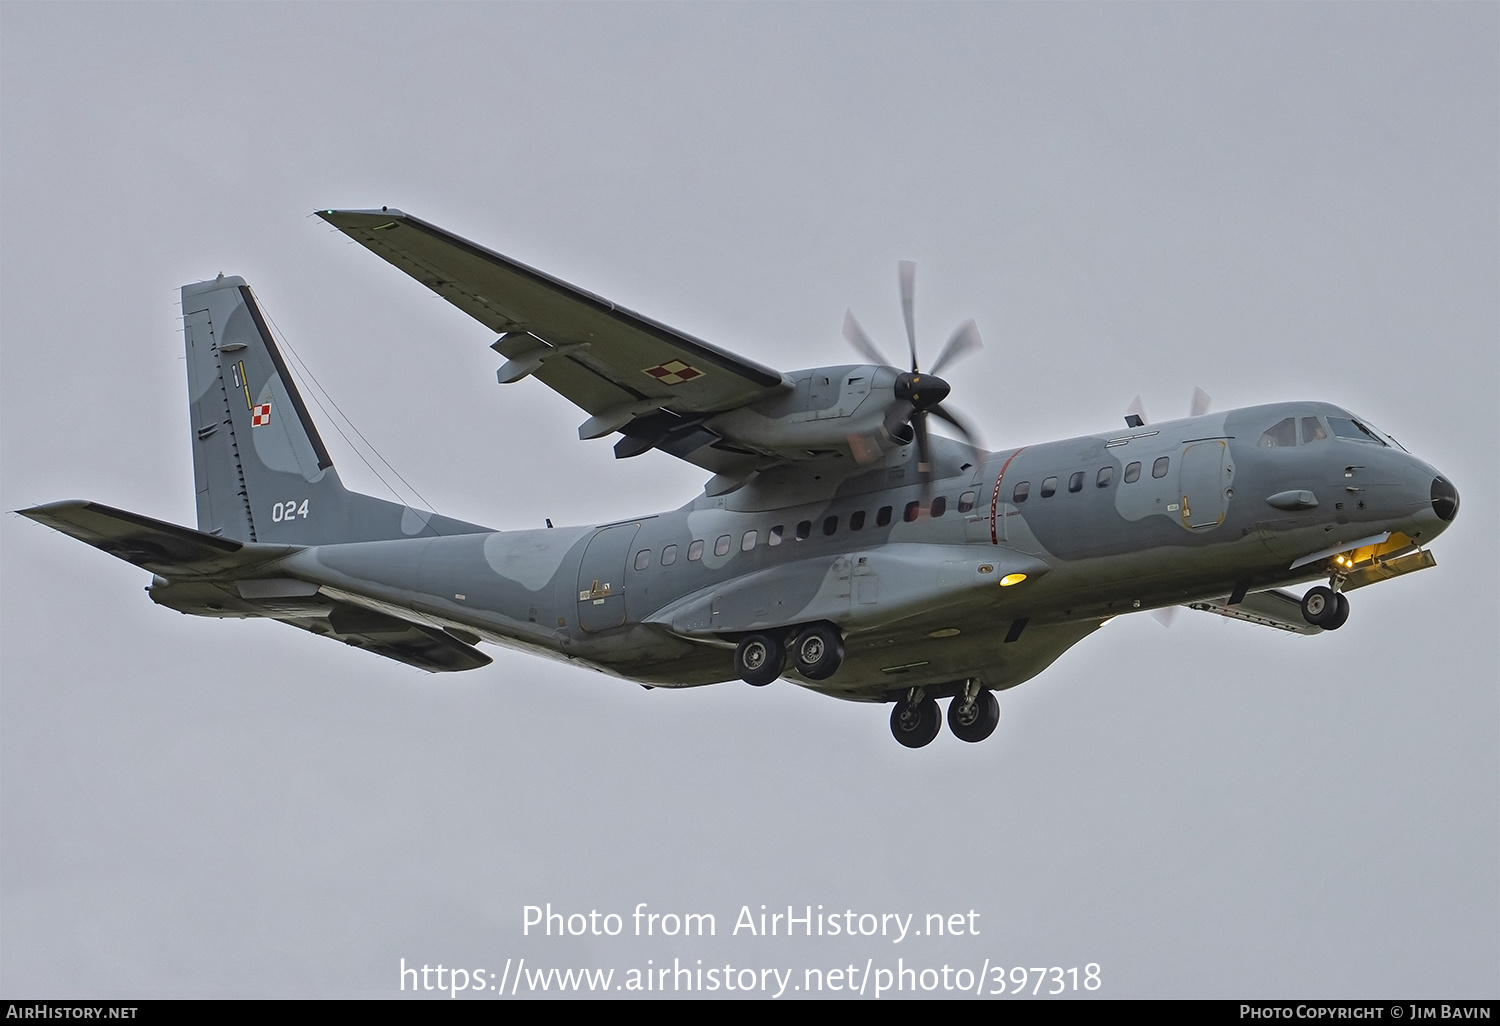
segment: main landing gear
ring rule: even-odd
[[[743,638],[735,650],[735,668],[741,679],[754,686],[765,686],[779,677],[784,671],[786,660],[786,649],[783,643],[775,636],[758,634]]]
[[[973,743],[984,740],[992,734],[1000,720],[1000,705],[992,691],[983,688],[977,680],[966,680],[963,690],[950,701],[947,718],[951,732],[962,741]],[[910,689],[905,700],[895,703],[890,720],[892,734],[900,744],[910,748],[921,748],[934,740],[940,731],[943,718],[936,700],[917,687]]]
[[[735,671],[742,679],[754,686],[767,685],[785,673],[790,662],[799,674],[810,680],[823,680],[833,675],[842,663],[844,652],[842,637],[836,628],[826,623],[815,623],[790,631],[790,641],[783,641],[780,633],[753,634],[741,640],[735,650]]]
[[[1302,615],[1308,623],[1326,630],[1335,630],[1344,625],[1350,614],[1350,605],[1348,599],[1341,593],[1329,587],[1315,586],[1307,591],[1301,602]]]

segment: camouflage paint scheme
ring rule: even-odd
[[[270,617],[432,671],[483,667],[482,641],[516,647],[662,688],[735,680],[735,644],[746,636],[830,623],[844,639],[844,661],[828,679],[787,678],[835,697],[876,702],[958,694],[966,686],[998,691],[1025,682],[1115,614],[1184,604],[1298,633],[1318,634],[1282,585],[1328,580],[1344,592],[1434,563],[1425,547],[1457,513],[1457,494],[1435,470],[1339,407],[1312,401],[1260,406],[990,453],[934,437],[931,480],[924,484],[909,436],[888,430],[896,368],[855,364],[780,375],[649,321],[394,211],[323,213],[352,234],[413,227],[467,258],[532,275],[535,297],[519,286],[496,301],[439,268],[430,253],[399,267],[501,330],[502,381],[537,376],[593,414],[579,434],[622,432],[622,457],[658,447],[715,472],[704,493],[677,510],[594,526],[500,532],[345,490],[244,280],[228,276],[182,288],[198,515],[197,531],[80,500],[20,512],[154,572],[152,600],[191,615]],[[592,322],[563,333],[530,313],[537,297],[640,333],[616,361]]]

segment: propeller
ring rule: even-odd
[[[1125,418],[1127,425],[1133,428],[1145,426],[1149,422],[1144,410],[1141,396],[1137,395],[1128,406]],[[1190,403],[1190,417],[1202,416],[1210,409],[1212,397],[1201,388],[1195,386]]]
[[[920,371],[914,319],[915,262],[903,261],[898,264],[901,305],[910,353],[910,371],[898,374],[894,387],[895,402],[887,412],[883,426],[893,438],[901,438],[908,424],[917,447],[917,466],[924,485],[924,506],[929,505],[933,465],[927,418],[928,413],[950,424],[971,447],[979,447],[978,436],[967,421],[942,405],[951,392],[951,384],[937,375],[940,370],[968,353],[983,348],[976,323],[972,319],[959,326],[946,342],[928,372]],[[844,318],[843,333],[852,346],[865,358],[878,365],[895,366],[874,343],[849,310]]]

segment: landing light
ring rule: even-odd
[[[1027,579],[1027,575],[1023,573],[1012,573],[1003,577],[1000,582],[1000,587],[1009,587],[1020,583]]]

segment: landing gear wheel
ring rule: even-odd
[[[1331,626],[1337,618],[1340,597],[1329,588],[1322,586],[1316,586],[1309,589],[1301,600],[1301,609],[1304,619],[1311,625],[1326,629],[1335,629]]]
[[[951,732],[962,741],[976,743],[984,740],[992,734],[1000,720],[1000,705],[992,691],[982,689],[972,702],[966,704],[962,694],[953,698],[948,707],[947,720]]]
[[[896,702],[890,720],[891,731],[897,741],[908,748],[920,748],[933,741],[941,730],[942,715],[937,703],[932,697],[926,697],[917,703]]]
[[[781,641],[769,635],[752,635],[742,640],[735,650],[735,669],[741,679],[754,686],[766,686],[779,677],[785,669],[786,651]]]
[[[844,654],[844,646],[837,630],[827,624],[814,624],[802,630],[793,644],[793,653],[798,673],[811,680],[823,680],[833,675],[841,664]]]
[[[1336,610],[1332,621],[1324,625],[1324,630],[1337,630],[1348,620],[1350,609],[1349,600],[1341,593],[1336,593]]]

